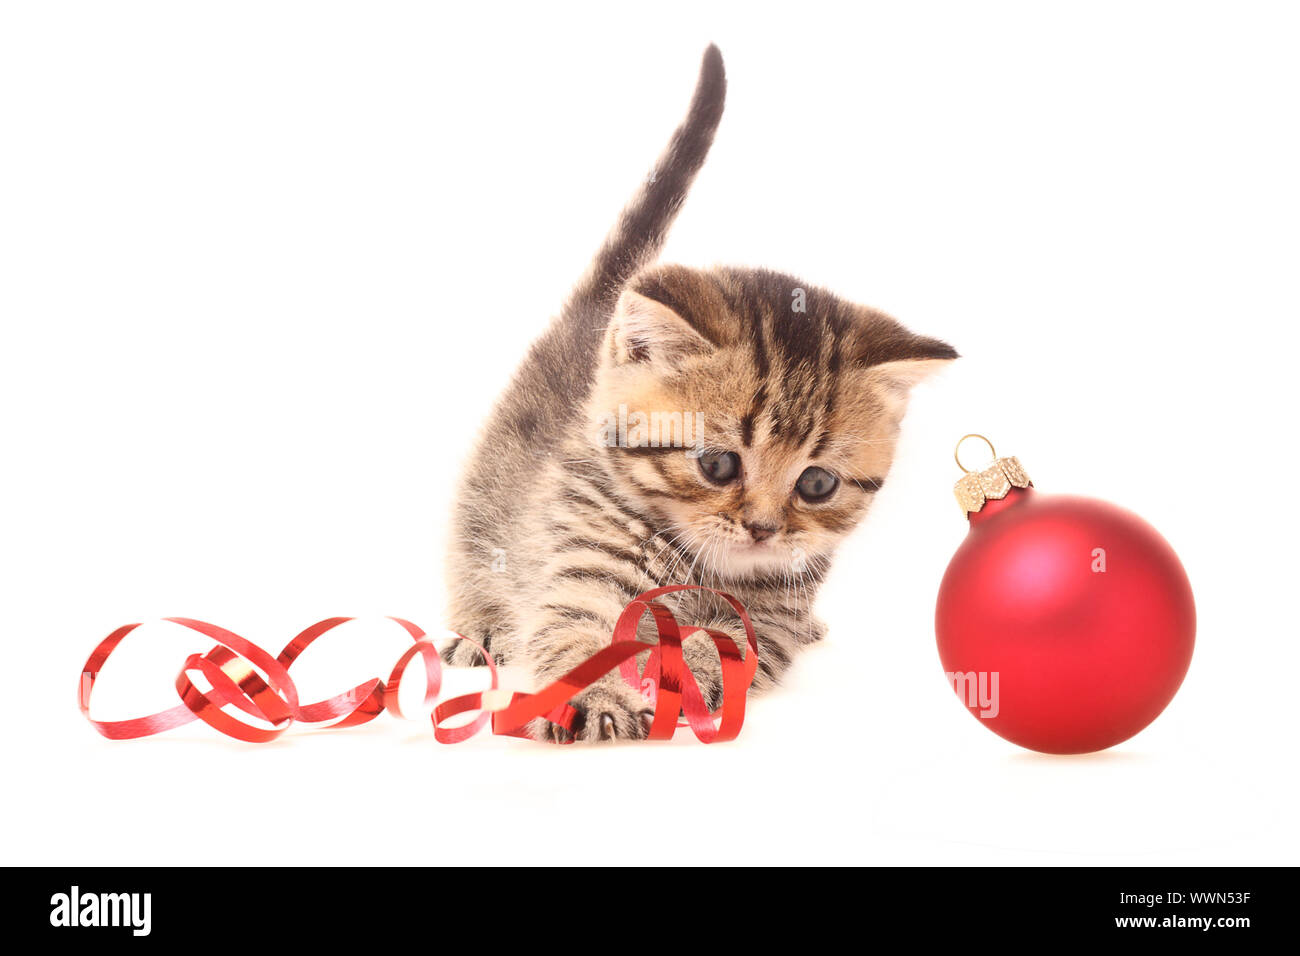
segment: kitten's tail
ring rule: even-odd
[[[704,53],[697,85],[687,114],[640,190],[623,211],[618,222],[597,254],[589,270],[572,294],[569,305],[585,312],[592,307],[605,315],[622,289],[635,273],[655,259],[696,175],[704,163],[723,112],[726,88],[726,80],[722,56],[717,46],[711,44]]]

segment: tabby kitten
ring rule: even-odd
[[[561,676],[608,643],[616,619],[630,598],[665,583],[702,583],[731,592],[748,608],[760,650],[754,688],[773,685],[801,646],[820,640],[825,631],[811,604],[838,544],[863,518],[887,474],[910,386],[957,356],[948,344],[911,333],[890,317],[773,271],[725,268],[702,270],[653,263],[691,182],[703,163],[722,113],[726,85],[721,54],[709,46],[688,115],[563,309],[529,354],[489,421],[459,487],[450,553],[451,627],[480,642],[498,661],[525,664],[540,685]],[[653,705],[614,673],[575,698],[574,737],[597,740],[644,737]],[[714,627],[743,638],[739,623],[720,600],[701,591],[666,597],[681,624]],[[720,663],[711,640],[698,635],[684,642],[685,656],[711,709],[720,703]],[[669,423],[667,441],[643,445],[645,416]],[[453,663],[480,663],[478,652],[459,641],[448,654]],[[539,738],[565,739],[565,730],[541,719],[530,729]]]

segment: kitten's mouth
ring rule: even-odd
[[[735,567],[754,570],[782,562],[789,553],[789,547],[781,542],[776,536],[762,541],[754,541],[748,538],[730,541],[727,545],[726,554]]]
[[[793,547],[784,533],[778,533],[757,542],[749,535],[742,536],[725,533],[733,529],[718,529],[723,533],[713,532],[711,545],[707,543],[700,548],[704,566],[724,578],[745,578],[755,574],[767,573],[789,562]]]

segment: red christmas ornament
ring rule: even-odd
[[[1182,683],[1192,657],[1196,623],[1193,595],[1185,570],[1172,548],[1153,527],[1131,512],[1097,499],[1042,494],[1034,489],[1016,458],[995,458],[984,471],[968,472],[954,489],[970,523],[968,535],[954,555],[942,580],[935,611],[938,653],[950,682],[970,711],[990,730],[1023,747],[1052,754],[1078,754],[1106,749],[1140,732],[1164,710]]]

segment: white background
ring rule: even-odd
[[[565,5],[8,3],[0,16],[0,394],[3,398],[4,862],[49,864],[482,862],[1297,863],[1295,623],[1297,286],[1297,22],[1283,4]],[[455,477],[479,422],[679,120],[709,40],[726,56],[730,96],[715,148],[671,237],[666,259],[776,266],[893,313],[916,330],[950,339],[965,357],[915,396],[897,464],[871,518],[842,554],[820,606],[831,637],[797,663],[784,689],[755,703],[738,742],[555,748],[486,735],[457,748],[434,744],[427,724],[381,721],[337,734],[296,729],[266,748],[230,742],[200,724],[145,741],[107,742],[81,720],[73,692],[86,653],[116,624],[180,614],[217,622],[275,649],[304,624],[335,613],[368,617],[302,661],[302,692],[318,698],[385,669],[404,644],[378,614],[442,626],[442,547]],[[1102,755],[1060,759],[1023,752],[972,722],[944,681],[931,630],[937,581],[966,529],[951,496],[953,439],[980,430],[1025,463],[1040,489],[1108,497],[1145,515],[1181,553],[1197,594],[1200,625],[1193,667],[1177,699],[1147,732]],[[159,623],[106,669],[97,715],[117,719],[171,706],[179,661],[205,645]]]

